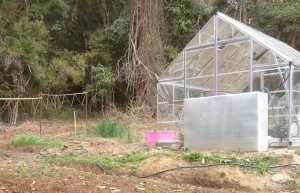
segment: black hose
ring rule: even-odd
[[[183,166],[179,166],[172,168],[164,170],[159,171],[157,172],[142,176],[132,176],[125,174],[121,174],[113,173],[108,170],[99,164],[97,163],[95,163],[98,167],[106,173],[110,175],[121,176],[131,177],[140,178],[146,178],[157,175],[163,173],[181,169],[187,169],[198,168],[211,167],[229,165],[234,166],[238,166],[248,168],[255,168],[259,169],[263,167],[243,164],[237,163],[227,163],[229,162],[222,164],[215,164],[201,165]],[[300,164],[281,164],[283,165],[266,166],[263,168],[270,168],[268,169],[275,168],[292,166],[297,166]]]

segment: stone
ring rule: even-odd
[[[296,153],[293,158],[293,160],[292,164],[300,164],[300,155],[296,155]]]
[[[176,151],[180,150],[181,146],[180,144],[172,144],[170,148],[172,150],[176,150]]]
[[[202,158],[201,163],[203,166],[205,163],[205,158]]]
[[[68,145],[64,145],[62,148],[62,151],[66,150],[68,147]]]
[[[273,182],[277,182],[280,183],[289,181],[291,179],[290,176],[289,176],[285,173],[280,173],[273,175],[271,178],[271,179]]]

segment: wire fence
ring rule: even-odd
[[[16,127],[21,124],[27,121],[31,122],[33,126],[34,125],[38,127],[40,126],[40,110],[42,98],[0,98],[0,133],[7,131],[12,128]]]
[[[41,122],[42,128],[42,132],[47,135],[47,134],[51,134],[54,132],[58,132],[62,133],[66,132],[70,133],[71,132],[76,132],[74,133],[85,131],[87,127],[87,93],[74,93],[72,94],[63,94],[59,95],[43,94],[41,96],[43,100],[42,109],[42,118]]]
[[[74,93],[70,94],[62,94],[58,95],[46,94],[42,94],[37,98],[0,98],[0,134],[11,131],[13,129],[17,129],[22,133],[35,133],[41,135],[53,135],[76,132],[84,132],[88,126],[87,119],[87,93]]]

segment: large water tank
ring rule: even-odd
[[[268,98],[267,94],[258,92],[253,92],[251,93],[246,93],[217,96],[185,99],[184,102],[184,123],[185,127],[184,132],[184,147],[193,150],[230,150],[253,151],[266,151],[268,148]]]

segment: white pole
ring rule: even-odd
[[[77,132],[76,131],[76,111],[74,111],[74,124],[75,134],[75,136]]]

